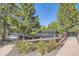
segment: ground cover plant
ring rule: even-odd
[[[56,49],[57,47],[57,42],[55,41],[50,40],[47,42],[46,42],[42,40],[40,40],[40,41],[35,43],[26,41],[22,42],[24,41],[17,41],[14,48],[20,53],[25,54],[30,53],[28,52],[36,51],[42,55],[43,55],[52,51]]]
[[[26,41],[22,42],[24,41],[18,41],[17,43],[16,41],[15,48],[19,51],[17,52],[25,54],[29,53],[29,52],[34,50],[35,48],[33,43]]]

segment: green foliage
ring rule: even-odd
[[[75,4],[69,3],[71,4],[65,3],[67,4],[62,3],[60,5],[59,3],[59,8],[57,17],[59,24],[64,31],[67,31],[72,28],[76,25],[77,25],[79,21],[78,22],[79,15],[78,17],[79,13],[78,15],[78,10],[76,9]]]
[[[55,21],[51,22],[48,26],[48,30],[51,31],[54,29],[56,29],[56,31],[59,27],[57,21]]]
[[[46,31],[47,29],[47,27],[45,26],[41,26],[41,31]]]
[[[16,42],[15,47],[19,52],[20,53],[26,54],[34,50],[35,50],[35,45],[34,47],[33,43],[26,41],[28,42],[24,41],[26,42],[21,41],[17,41],[19,42]]]
[[[57,33],[64,34],[64,30],[61,28],[60,27],[57,31],[59,32]]]
[[[27,35],[27,36],[31,35],[30,36],[32,35],[33,36],[38,32],[40,27],[39,20],[38,16],[33,16],[35,15],[35,11],[34,4],[30,3],[25,3],[17,4],[15,3],[7,4],[3,3],[5,4],[0,4],[0,25],[2,25],[3,27],[3,31],[4,29],[3,34],[4,36],[6,32],[6,27],[7,27],[9,32],[15,32],[15,31],[22,34],[23,36]],[[4,26],[3,25],[4,23]]]
[[[40,53],[42,54],[40,55],[43,55],[47,53],[52,51],[52,50],[56,49],[58,45],[57,45],[56,41],[48,40],[50,41],[46,42],[42,40],[41,40],[38,42],[34,43],[26,41],[18,41],[16,42],[15,47],[19,53],[27,54],[28,53],[32,51],[36,51],[35,50],[39,52]]]
[[[57,43],[54,41],[50,40],[49,42],[46,42],[42,40],[40,41],[39,41],[37,49],[38,53],[39,52],[43,55],[47,53],[52,51],[53,50],[57,48]]]
[[[58,23],[58,21],[54,21],[50,23],[47,28],[49,32],[50,31],[51,31],[55,29],[58,33],[63,34],[64,31],[63,30]]]
[[[27,35],[27,36],[31,36],[31,35],[34,36],[38,31],[39,28],[40,28],[40,25],[39,25],[39,19],[38,19],[38,16],[34,16],[35,13],[34,4],[31,3],[26,3],[24,4],[24,3],[23,4],[19,4],[15,6],[17,7],[15,11],[17,11],[16,13],[14,13],[14,14],[16,18],[11,18],[11,19],[14,19],[12,20],[12,23],[10,22],[9,24],[11,23],[11,26],[13,26],[14,28],[11,27],[11,29],[13,29],[14,30],[15,29],[17,32],[19,32],[24,35],[23,36],[26,36]],[[18,10],[18,11],[17,10]],[[18,30],[17,30],[18,29]]]
[[[50,40],[47,44],[48,48],[48,52],[50,52],[55,49],[56,49],[58,45],[57,45],[56,41],[52,40],[54,41]]]
[[[13,12],[14,9],[13,8],[15,7],[14,4],[10,3],[12,4],[0,4],[0,22],[1,24],[0,25],[3,27],[0,29],[3,29],[2,33],[3,31],[2,38],[4,41],[5,39],[6,28],[8,28],[9,24],[8,25],[8,20],[10,21],[10,19],[8,19],[10,18],[14,11]],[[9,18],[8,18],[6,17],[9,17]]]
[[[43,54],[47,53],[48,49],[47,44],[44,42],[46,41],[40,40],[38,44],[37,51],[41,53],[41,55],[45,55]]]
[[[36,16],[33,21],[35,23],[32,25],[32,29],[30,33],[31,36],[35,36],[35,35],[39,30],[40,32],[40,26],[38,16]]]
[[[32,30],[31,35],[32,37],[36,35],[35,34],[38,32],[37,28],[36,30]]]

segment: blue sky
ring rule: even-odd
[[[35,6],[36,11],[36,15],[38,15],[40,24],[44,26],[47,26],[51,21],[55,21],[57,17],[58,5],[59,4],[54,3],[50,4],[52,3],[36,3]],[[79,11],[79,4],[76,5],[76,6],[78,9]]]

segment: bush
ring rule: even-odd
[[[34,50],[35,48],[33,44],[33,43],[27,41],[23,42],[24,41],[19,41],[17,42],[16,42],[15,46],[19,53],[23,53],[24,54],[29,53],[29,52]]]
[[[34,43],[26,41],[22,42],[24,41],[20,41],[16,42],[15,46],[19,53],[21,53],[25,54],[30,52],[36,50],[42,54],[40,55],[43,55],[47,53],[52,51],[53,50],[57,48],[57,44],[56,41],[48,40],[50,41],[46,42],[42,40],[38,41],[40,42]]]
[[[52,41],[51,39],[47,44],[48,50],[48,52],[50,52],[55,49],[57,48],[57,44],[55,40]]]
[[[43,55],[46,53],[50,52],[55,49],[57,48],[57,44],[56,41],[53,40],[52,42],[52,40],[48,41],[48,43],[46,43],[46,42],[41,40],[42,41],[39,41],[37,49],[38,53],[39,52]]]
[[[41,39],[38,43],[37,51],[41,53],[43,56],[46,52],[47,53],[48,50],[46,42],[42,40]]]

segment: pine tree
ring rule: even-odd
[[[11,20],[12,19],[15,19],[10,22],[12,27],[13,26],[16,27],[12,30],[14,30],[14,29],[21,33],[23,36],[23,41],[25,38],[25,36],[29,36],[34,35],[37,31],[38,33],[38,30],[40,27],[38,16],[35,16],[35,13],[34,4],[27,3],[23,3],[21,4],[17,4],[17,7],[15,11],[18,11],[14,13],[13,12],[14,16],[13,18],[11,16]],[[15,17],[17,18],[14,18]],[[11,22],[12,22],[12,23],[11,24]],[[11,29],[12,29],[12,28],[11,27]],[[19,30],[17,30],[17,29],[18,29]]]
[[[63,28],[64,31],[67,31],[73,27],[78,24],[78,17],[79,19],[78,11],[75,6],[75,4],[71,4],[65,3],[67,4],[62,3],[60,5],[59,3],[59,8],[57,16],[58,22],[59,20],[59,26],[60,24],[61,28]]]
[[[10,16],[13,10],[14,4],[5,4],[1,3],[0,6],[0,20],[2,29],[1,27],[2,30],[3,28],[2,32],[3,30],[2,35],[2,40],[6,40],[5,39],[6,30],[8,26],[7,19],[8,21],[7,17],[11,17]]]

